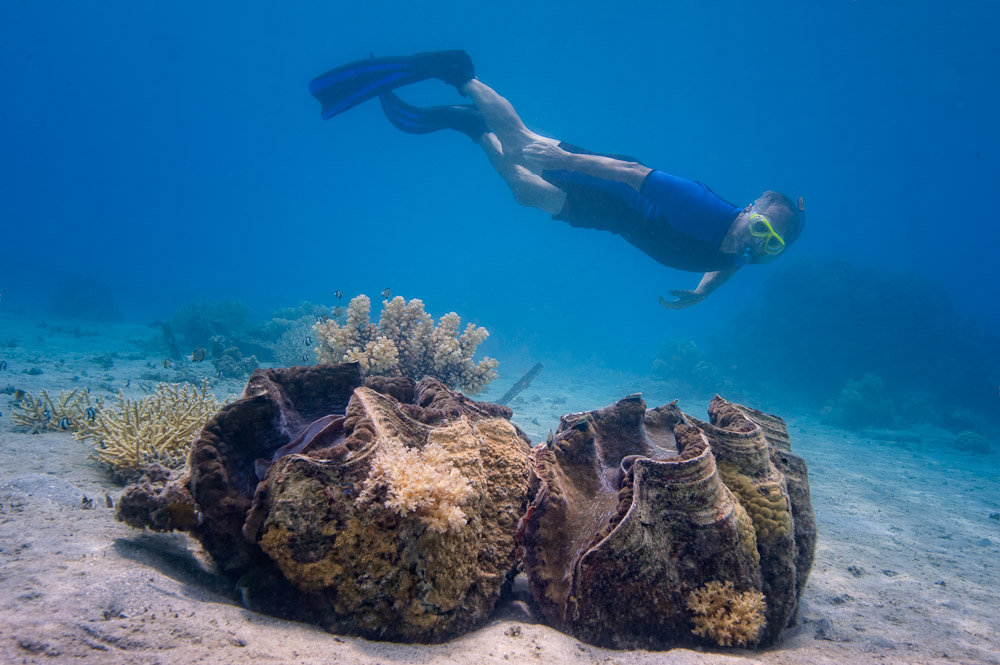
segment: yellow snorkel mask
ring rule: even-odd
[[[758,213],[753,213],[749,218],[749,223],[748,230],[753,237],[758,239],[758,245],[762,245],[766,254],[775,256],[783,252],[786,246],[785,240],[773,228],[768,218]]]

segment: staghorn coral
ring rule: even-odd
[[[381,485],[386,488],[388,496],[383,505],[402,517],[412,514],[420,518],[430,530],[440,534],[458,530],[468,522],[460,506],[473,496],[474,492],[469,482],[451,462],[449,451],[438,443],[430,443],[420,450],[400,446],[380,449],[373,459],[371,475],[365,481],[362,499],[369,499]]]
[[[454,312],[443,315],[435,327],[433,318],[425,312],[423,302],[417,298],[408,302],[400,296],[384,302],[378,326],[370,322],[371,300],[363,294],[352,299],[347,310],[347,320],[343,325],[332,319],[317,322],[314,326],[317,340],[316,353],[320,362],[333,363],[344,361],[358,362],[367,375],[404,376],[417,380],[427,375],[436,378],[449,386],[474,394],[482,391],[497,375],[497,360],[487,357],[477,363],[472,361],[476,351],[489,335],[487,330],[470,323],[462,330],[460,317]]]
[[[95,408],[99,411],[103,406],[103,398],[97,398],[92,404],[89,390],[76,388],[70,391],[61,391],[55,403],[45,390],[41,390],[38,398],[29,392],[16,403],[11,415],[15,425],[27,428],[28,432],[33,434],[45,431],[78,431],[84,428],[88,421],[88,409]]]
[[[94,444],[97,459],[118,475],[128,478],[137,477],[144,467],[157,463],[169,468],[178,468],[183,465],[194,437],[222,405],[210,390],[206,379],[199,388],[187,383],[179,384],[159,383],[152,395],[139,400],[127,399],[120,390],[115,406],[98,410],[93,421],[86,421],[75,434],[76,439]]]
[[[764,623],[765,604],[763,594],[755,590],[736,592],[732,582],[711,581],[689,592],[687,599],[687,607],[692,613],[693,633],[699,636],[710,640],[721,646],[747,646],[756,642]]]

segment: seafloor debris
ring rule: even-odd
[[[65,431],[76,432],[86,427],[92,415],[103,407],[103,398],[97,397],[92,402],[89,390],[78,388],[67,391],[61,391],[55,402],[43,388],[37,397],[29,392],[24,393],[16,402],[11,414],[15,426],[26,428],[28,432],[33,434],[45,431]]]
[[[538,362],[515,383],[497,402],[499,405],[507,405],[519,394],[524,390],[528,388],[533,380],[544,367],[542,363]]]
[[[314,326],[318,361],[327,363],[358,362],[367,376],[405,376],[416,380],[428,376],[438,379],[450,388],[457,388],[472,394],[479,393],[497,377],[498,360],[488,357],[476,363],[472,360],[479,346],[490,334],[485,328],[468,323],[463,332],[459,315],[453,312],[443,315],[436,325],[432,317],[424,311],[423,301],[416,299],[407,302],[399,296],[384,302],[378,326],[369,322],[371,303],[367,295],[359,295],[351,300],[347,310],[346,322],[342,325],[334,318],[317,322]]]
[[[813,557],[815,531],[804,461],[792,454],[783,420],[715,398],[706,423],[683,414],[674,403],[648,410],[637,394],[603,409],[564,416],[553,439],[532,449],[503,406],[473,401],[431,378],[363,377],[357,362],[255,371],[241,399],[222,408],[198,435],[185,470],[154,468],[117,503],[119,518],[136,527],[189,531],[235,580],[249,607],[318,622],[334,630],[380,639],[428,642],[444,640],[485,623],[521,561],[538,605],[550,623],[591,643],[620,647],[667,648],[680,645],[765,646],[793,621]]]
[[[116,403],[105,408],[99,408],[92,419],[84,418],[76,429],[75,438],[94,444],[97,459],[123,478],[136,478],[146,466],[157,463],[172,469],[183,465],[195,436],[205,425],[206,421],[218,411],[221,404],[210,390],[206,379],[199,388],[187,383],[176,384],[160,383],[150,396],[137,400],[127,398],[120,390]]]

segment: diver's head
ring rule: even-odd
[[[785,252],[790,245],[800,236],[804,225],[804,207],[802,198],[796,203],[786,196],[777,192],[768,190],[755,200],[744,212],[746,223],[747,254],[751,263],[766,263],[772,261]]]

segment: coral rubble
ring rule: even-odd
[[[423,302],[417,298],[407,302],[400,295],[384,302],[378,326],[370,322],[371,301],[366,295],[359,295],[351,300],[347,310],[346,322],[341,324],[334,317],[314,324],[319,362],[357,362],[366,375],[405,376],[418,380],[426,376],[436,378],[447,386],[474,394],[482,391],[497,375],[497,360],[487,357],[477,363],[472,359],[479,346],[489,335],[487,330],[470,323],[462,330],[459,316],[453,312],[446,314],[435,324],[431,316],[425,312]]]
[[[134,526],[190,532],[250,598],[280,599],[283,614],[318,622],[333,630],[375,638],[435,643],[484,624],[521,563],[536,602],[549,623],[590,643],[625,648],[661,648],[700,644],[757,648],[774,643],[782,629],[793,623],[814,553],[815,531],[804,460],[791,453],[787,429],[781,419],[715,398],[705,423],[683,413],[675,403],[649,409],[638,394],[599,410],[565,415],[552,439],[531,449],[506,407],[471,400],[435,379],[364,375],[358,362],[254,371],[241,399],[223,407],[197,436],[185,469],[154,468],[118,502],[118,517]]]

